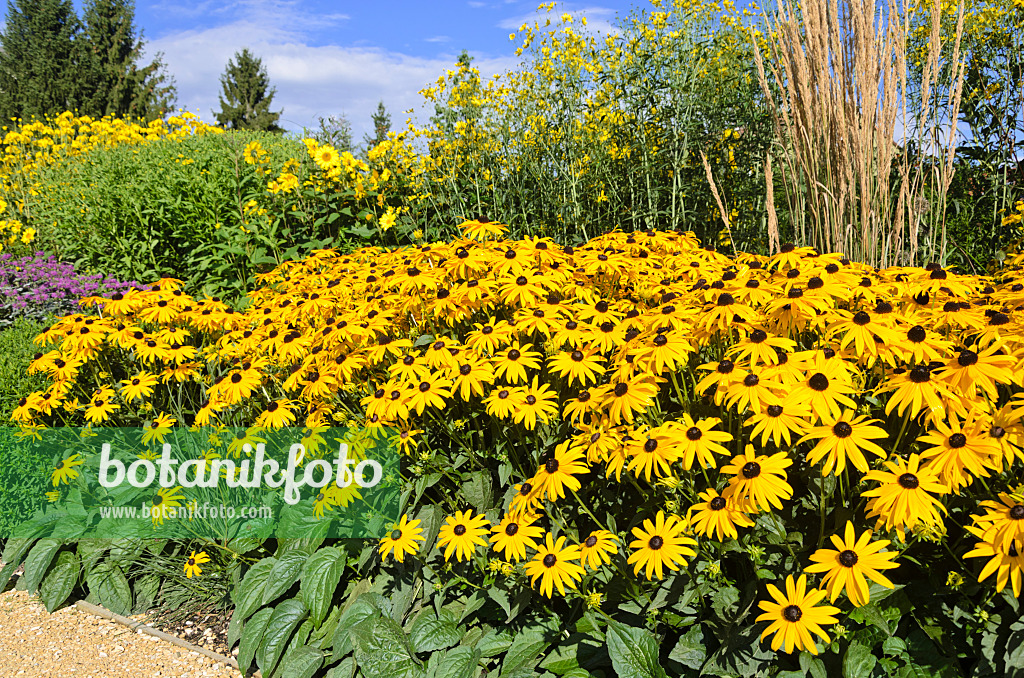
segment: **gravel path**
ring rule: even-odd
[[[85,613],[73,606],[64,608],[50,615],[36,597],[21,591],[12,590],[0,595],[0,678],[24,677],[29,678],[194,678],[207,677],[242,678],[238,671],[199,654],[182,649],[156,638],[135,632],[114,622]]]

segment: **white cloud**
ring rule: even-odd
[[[212,111],[219,110],[220,76],[234,53],[246,47],[263,60],[271,83],[277,90],[272,106],[273,110],[283,110],[280,125],[292,131],[317,127],[317,117],[344,114],[353,125],[356,141],[370,131],[370,117],[382,99],[391,114],[393,128],[404,128],[405,110],[422,107],[423,101],[418,92],[452,67],[457,58],[455,54],[441,58],[420,58],[370,47],[305,44],[294,24],[276,24],[260,18],[237,21],[218,27],[169,35],[148,42],[147,53],[163,52],[168,71],[174,75],[178,90],[178,104],[209,121],[215,121]],[[474,64],[485,78],[514,67],[518,61],[515,57],[476,59]]]
[[[445,43],[450,41],[452,39],[448,36],[445,36],[436,36],[423,39],[427,42],[432,43]]]

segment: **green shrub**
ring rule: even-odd
[[[154,141],[137,145],[97,149],[40,172],[39,199],[28,206],[32,224],[38,224],[36,245],[86,273],[103,273],[125,279],[149,281],[169,276],[191,281],[190,288],[220,295],[244,289],[259,266],[277,262],[278,242],[274,235],[250,230],[245,203],[265,190],[258,168],[242,161],[246,145],[256,139],[280,164],[292,157],[307,157],[302,143],[267,133],[233,132]]]
[[[43,387],[44,381],[39,375],[27,375],[27,368],[37,350],[32,341],[44,325],[20,318],[10,328],[0,331],[0,447],[7,447],[10,438],[17,430],[9,426],[12,412],[20,397]],[[11,516],[22,516],[45,503],[46,485],[41,481],[48,475],[40,470],[49,465],[49,460],[41,457],[21,455],[4,455],[5,463],[0,466],[0,534],[7,532],[14,525],[10,521]]]

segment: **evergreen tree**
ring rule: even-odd
[[[383,101],[379,101],[377,110],[371,117],[373,128],[373,134],[368,134],[364,136],[364,144],[367,150],[373,148],[387,139],[387,135],[391,128],[391,117],[384,105]]]
[[[340,152],[352,152],[353,148],[352,130],[347,118],[343,115],[319,116],[318,119],[319,129],[315,131],[304,130],[306,136],[311,136],[321,144],[329,144]]]
[[[150,64],[139,65],[144,44],[141,31],[137,37],[134,22],[134,0],[92,0],[85,8],[83,18],[89,61],[88,94],[79,111],[98,117],[106,115],[127,116],[150,119],[161,117],[174,103],[176,91],[172,79],[163,72],[164,66],[160,53]]]
[[[82,103],[84,79],[80,69],[82,61],[81,24],[74,10],[71,0],[8,0],[8,11],[5,25],[0,36],[0,117],[4,123],[15,117],[46,116],[77,108]]]
[[[219,125],[227,129],[243,129],[279,132],[284,131],[276,124],[282,112],[271,112],[269,108],[277,88],[269,88],[269,79],[262,61],[245,48],[240,52],[236,52],[233,59],[229,61],[221,78],[222,94],[219,98],[221,110],[215,113]]]

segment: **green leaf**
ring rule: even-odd
[[[111,562],[107,561],[95,569],[86,579],[91,593],[95,593],[100,603],[116,614],[127,615],[131,613],[132,603],[132,597],[129,584],[123,572],[119,566]]]
[[[269,557],[261,560],[251,567],[235,590],[233,597],[236,605],[236,609],[233,616],[237,615],[242,622],[261,607],[265,585],[272,569],[277,562],[277,558]]]
[[[61,544],[61,540],[51,539],[40,539],[28,554],[24,564],[23,586],[30,593],[35,593]]]
[[[427,666],[427,675],[431,678],[463,678],[474,675],[474,671],[479,662],[480,657],[478,653],[466,646],[461,646],[453,649],[432,654]]]
[[[699,671],[706,658],[706,647],[703,636],[703,632],[700,624],[695,624],[686,633],[681,636],[669,655],[669,659],[678,663],[687,668]]]
[[[245,624],[241,637],[237,659],[239,667],[243,674],[247,674],[260,644],[267,626],[274,610],[270,608],[263,608],[254,614]]]
[[[876,658],[873,654],[870,648],[858,642],[853,641],[845,653],[842,662],[842,672],[843,678],[862,678],[871,674],[877,662]]]
[[[626,626],[617,622],[610,622],[607,629],[608,650],[615,671],[619,678],[666,678],[666,674],[658,662],[658,644],[654,636],[644,629]]]
[[[413,651],[408,638],[398,623],[389,617],[377,617],[373,625],[372,633],[367,636],[358,636],[355,651],[356,664],[367,678],[385,678],[418,676],[423,674],[419,666],[420,662]]]
[[[263,592],[262,604],[266,605],[274,601],[291,588],[298,579],[304,563],[309,558],[309,554],[299,551],[291,551],[281,556],[274,564],[268,575]]]
[[[135,601],[133,607],[133,613],[140,614],[147,612],[153,605],[159,592],[161,584],[161,579],[159,575],[155,574],[150,574],[136,579],[134,583],[135,597]]]
[[[799,660],[801,669],[805,675],[809,675],[813,678],[828,678],[828,676],[824,662],[819,658],[804,650],[799,656]]]
[[[274,610],[270,618],[256,654],[256,661],[264,675],[270,675],[284,651],[291,636],[297,627],[308,614],[308,611],[300,599],[294,598],[280,603]]]
[[[281,665],[279,673],[283,678],[312,678],[323,664],[324,657],[321,651],[304,644],[289,651]]]
[[[458,643],[465,632],[465,627],[461,627],[452,621],[438,619],[432,611],[427,611],[419,616],[413,624],[409,634],[412,645],[416,652],[430,652],[448,648]]]
[[[372,632],[373,624],[376,618],[380,616],[381,611],[371,603],[369,597],[359,597],[343,613],[334,634],[333,643],[334,656],[344,656],[353,650],[353,636],[365,635],[357,632],[362,627],[366,627],[365,636]]]
[[[327,616],[346,564],[346,560],[341,551],[333,547],[328,547],[317,551],[302,567],[300,586],[301,596],[310,613],[314,625],[319,626]]]
[[[549,645],[542,632],[534,628],[528,627],[515,636],[503,662],[501,676],[505,677],[522,668],[533,668],[538,662],[540,655]]]
[[[40,598],[48,611],[52,613],[56,609],[68,599],[79,579],[81,567],[77,554],[70,551],[62,551],[57,557],[56,561],[43,582],[40,589]]]
[[[485,511],[493,506],[493,487],[491,475],[488,471],[478,471],[464,476],[463,483],[463,494],[468,502],[479,511]]]

